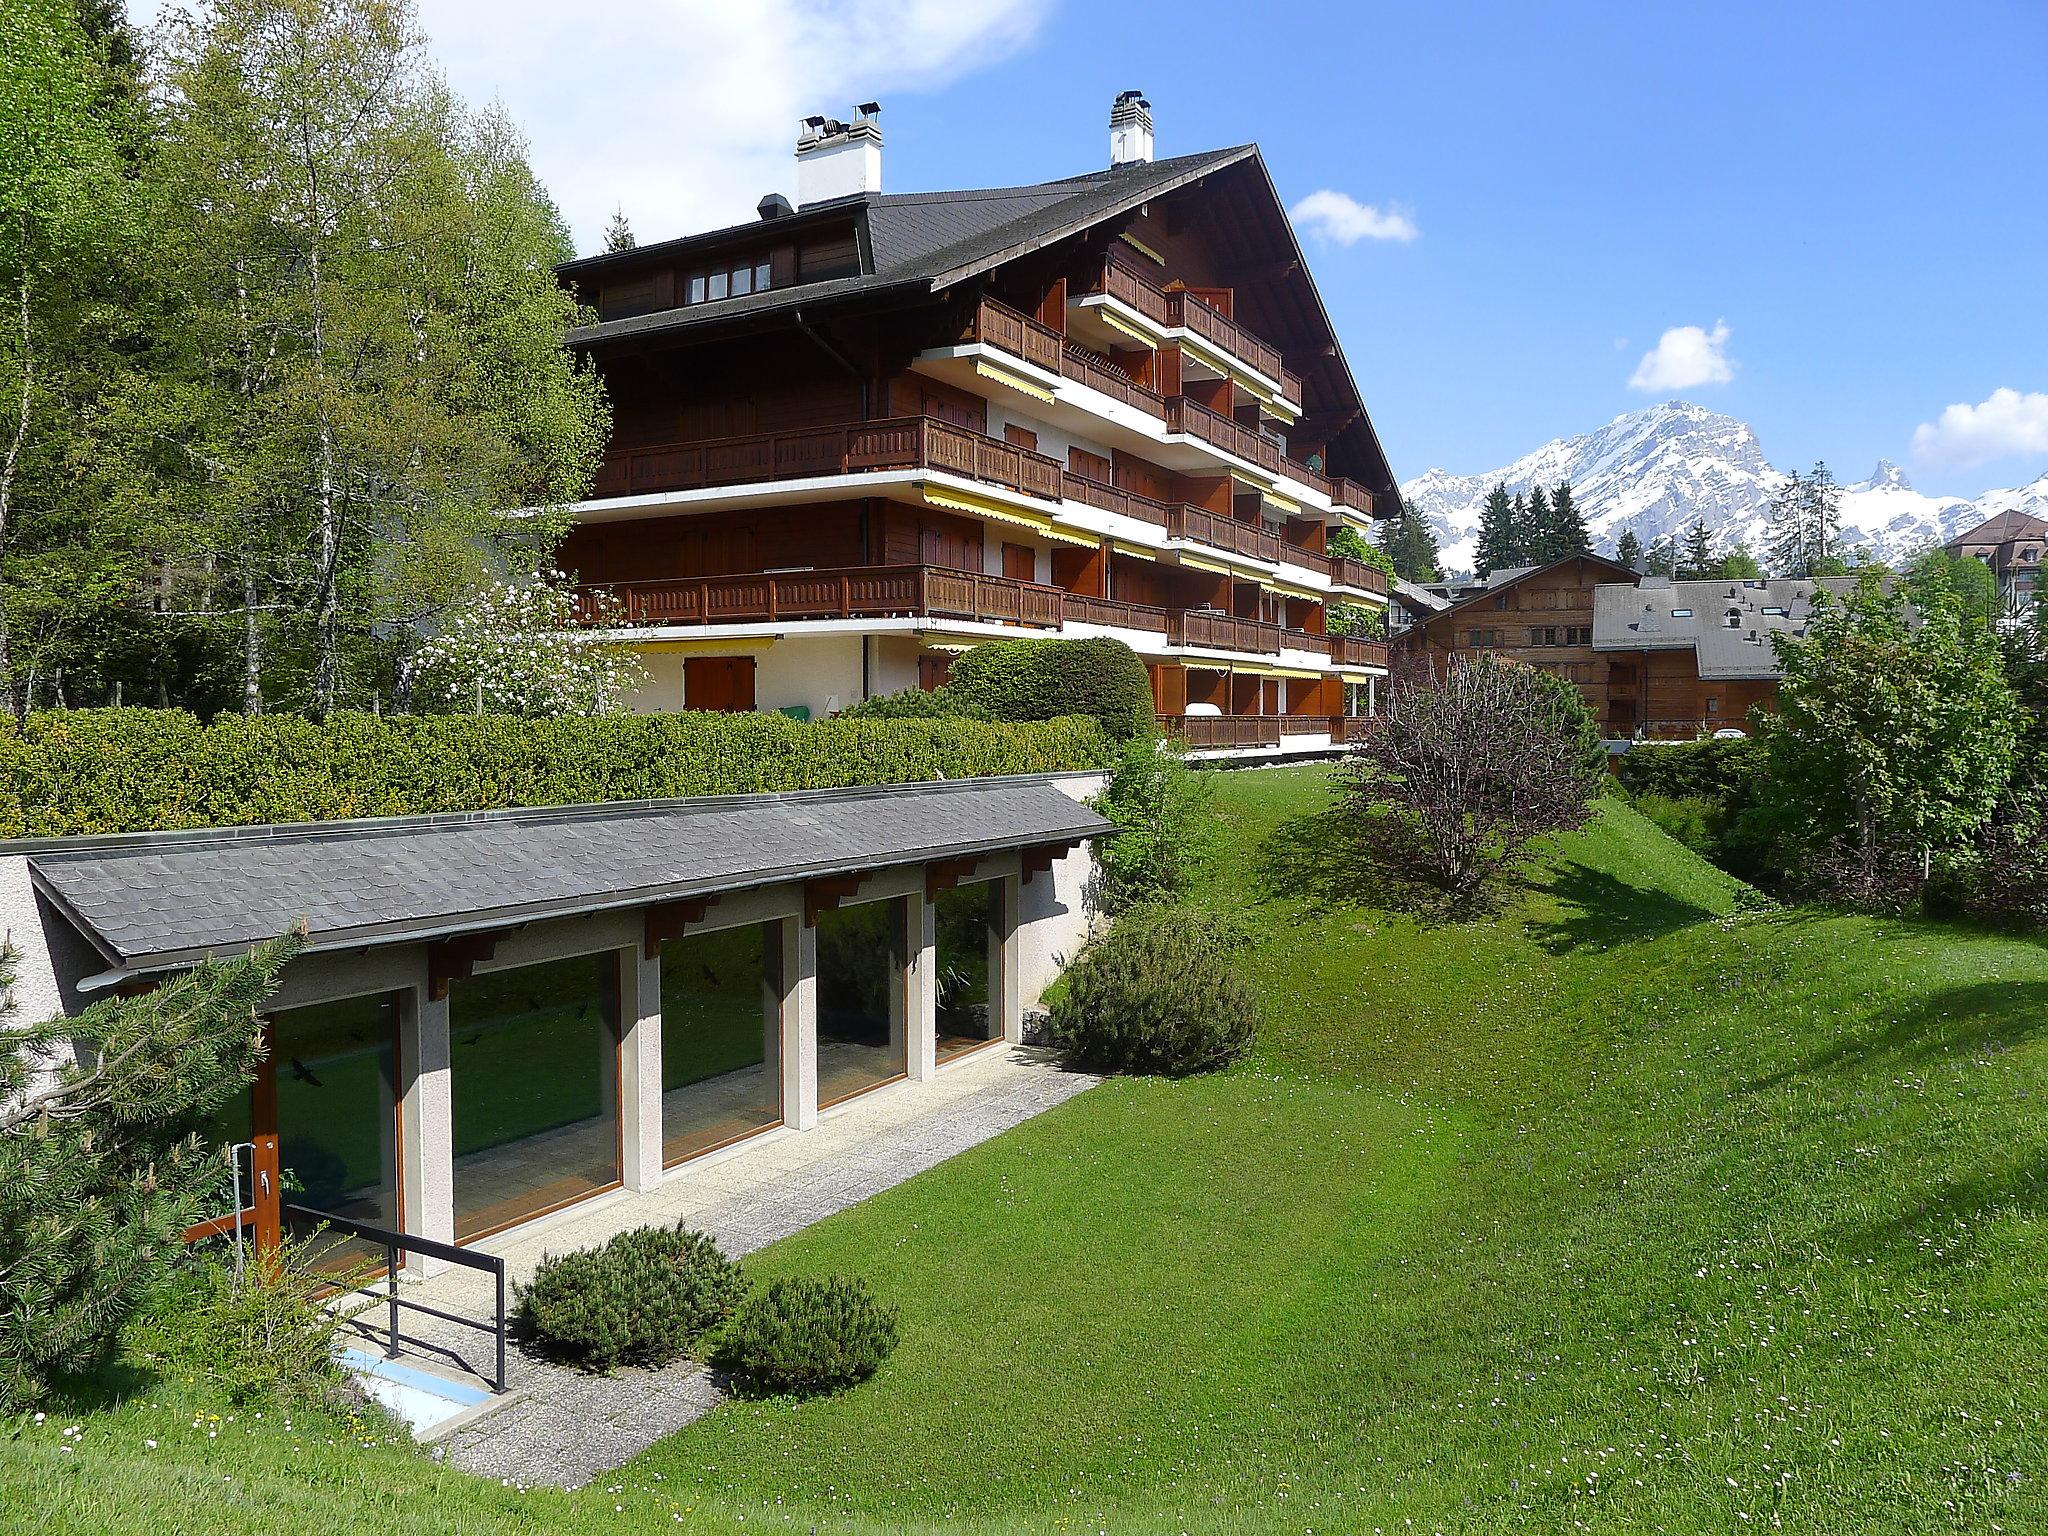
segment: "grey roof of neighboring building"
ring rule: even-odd
[[[852,211],[863,214],[872,262],[862,275],[788,287],[578,327],[567,336],[573,346],[708,326],[732,318],[898,290],[931,293],[1257,154],[1255,146],[1247,145],[1147,162],[1135,162],[1056,181],[1020,187],[903,194],[870,193],[805,207],[794,217],[810,223],[817,214]],[[758,235],[767,225],[758,223],[633,249],[634,258],[682,255],[692,246],[726,240],[741,230]],[[563,265],[568,275],[617,257],[602,255]]]
[[[1402,578],[1396,577],[1391,584],[1393,594],[1414,610],[1422,612],[1440,612],[1451,606],[1451,600],[1435,591]]]
[[[1997,513],[1974,527],[1953,536],[1943,545],[1945,549],[1954,550],[1963,546],[1985,544],[1997,545],[2020,540],[2048,540],[2048,521],[2015,509],[2009,509]]]
[[[1594,588],[1593,645],[1596,650],[1696,650],[1699,677],[1712,680],[1781,678],[1770,636],[1776,633],[1804,634],[1817,587],[1842,595],[1854,588],[1857,578],[1676,580],[1645,576],[1639,584],[1601,584]]]
[[[27,852],[34,885],[124,974],[162,970],[272,938],[303,920],[311,951],[379,945],[907,864],[1083,840],[1113,829],[1045,775],[888,786],[107,837],[0,846],[0,852]]]

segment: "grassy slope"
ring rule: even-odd
[[[328,1529],[379,1529],[400,1508],[408,1530],[581,1530],[680,1511],[835,1528],[956,1519],[950,1529],[1280,1530],[1552,1528],[1730,1530],[1779,1519],[1809,1531],[2043,1525],[2039,1313],[2048,953],[2037,945],[1922,925],[1802,914],[1739,916],[1736,887],[1617,805],[1568,844],[1515,911],[1483,926],[1424,931],[1344,901],[1348,877],[1315,824],[1321,775],[1290,769],[1222,779],[1230,858],[1212,885],[1218,905],[1266,891],[1249,915],[1272,1015],[1256,1063],[1207,1081],[1115,1083],[769,1251],[758,1270],[860,1270],[905,1308],[905,1345],[876,1381],[836,1401],[732,1403],[625,1470],[620,1494],[522,1495],[431,1470],[392,1447],[291,1449],[281,1430],[243,1418],[212,1441],[186,1427],[201,1388],[162,1382],[143,1403],[89,1419],[88,1446],[58,1452],[52,1426],[27,1432],[0,1469],[47,1530],[269,1529],[302,1510]]]

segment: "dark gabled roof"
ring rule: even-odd
[[[381,945],[887,867],[1077,841],[1113,830],[1044,775],[917,784],[111,837],[24,845],[35,885],[105,957],[116,976],[169,969],[260,942],[304,921],[312,951]]]
[[[1840,596],[1855,588],[1856,577],[1741,579],[1671,579],[1650,577],[1637,584],[1601,584],[1594,589],[1593,648],[1619,651],[1694,650],[1698,675],[1704,680],[1768,680],[1782,677],[1771,638],[1776,632],[1803,635],[1812,615],[1814,594],[1824,590]]]
[[[804,208],[795,218],[733,227],[624,252],[583,258],[560,268],[565,275],[584,276],[606,266],[680,260],[697,248],[721,245],[743,233],[751,237],[856,215],[865,226],[869,270],[858,276],[790,287],[579,327],[568,334],[571,346],[587,346],[625,337],[706,327],[731,319],[903,288],[932,293],[1257,154],[1255,146],[1240,147],[1150,162],[1137,162],[1062,180],[1019,187],[902,194],[864,194]]]
[[[1943,547],[1951,549],[1974,544],[2000,544],[2021,540],[2048,540],[2048,522],[2016,509],[2009,509],[1995,514],[1980,524],[1949,539]]]
[[[1479,589],[1454,601],[1440,613],[1431,615],[1424,623],[1433,623],[1437,619],[1452,614],[1485,598],[1495,597],[1523,581],[1573,561],[1586,560],[1625,576],[1632,582],[1640,576],[1633,567],[1596,553],[1589,551],[1567,556],[1547,564],[1503,569],[1489,574]]]

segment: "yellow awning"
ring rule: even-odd
[[[1157,251],[1128,233],[1121,233],[1118,238],[1123,242],[1161,266],[1165,265],[1165,258]]]
[[[1302,508],[1299,503],[1272,490],[1261,488],[1260,494],[1265,502],[1288,517],[1301,515]]]
[[[977,360],[974,367],[977,375],[1026,395],[1043,403],[1053,403],[1055,398],[1049,389],[1034,381],[982,360]]]
[[[1268,590],[1298,599],[1319,600],[1325,595],[1315,590],[1268,579],[1262,579],[1260,585]]]
[[[1187,567],[1209,573],[1230,576],[1238,576],[1239,572],[1229,565],[1204,559],[1199,557],[1182,554],[1179,563]]]
[[[1111,549],[1116,553],[1135,558],[1156,560],[1160,557],[1161,551],[1146,546],[1128,543],[1113,539],[1109,541]]]
[[[1096,309],[1097,316],[1105,325],[1135,341],[1149,350],[1157,350],[1157,340],[1121,317],[1105,305]]]
[[[1298,680],[1317,680],[1326,674],[1320,672],[1268,665],[1239,663],[1232,670],[1245,674],[1268,678]]]
[[[1009,506],[990,498],[986,499],[943,488],[926,486],[922,494],[926,503],[948,509],[990,518],[1030,529],[1051,540],[1091,548],[1099,547],[1099,537],[1073,532],[1056,526],[1049,517]]]

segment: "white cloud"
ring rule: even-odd
[[[1650,392],[1684,390],[1711,383],[1725,383],[1732,380],[1737,364],[1726,353],[1730,330],[1725,321],[1717,321],[1711,333],[1697,326],[1672,327],[1663,332],[1656,346],[1644,355],[1628,382],[1630,388]]]
[[[1031,43],[1054,0],[614,0],[567,6],[556,0],[417,0],[431,56],[461,96],[478,106],[499,98],[529,138],[532,165],[570,223],[580,251],[593,251],[613,208],[622,206],[642,243],[751,219],[763,193],[794,193],[793,149],[800,117],[815,113],[846,118],[856,102],[876,98],[887,108],[891,94],[936,89]],[[131,0],[138,22],[153,19],[163,0]]]
[[[1298,227],[1320,237],[1348,247],[1364,239],[1412,242],[1420,233],[1409,214],[1396,204],[1384,210],[1359,202],[1344,192],[1325,188],[1305,196],[1291,208],[1291,217]]]
[[[1935,422],[1918,425],[1912,438],[1915,456],[1931,464],[1960,469],[2011,456],[2048,454],[2048,393],[2034,392],[2023,394],[2009,388],[1999,388],[1978,405],[1959,403],[1948,405]]]

